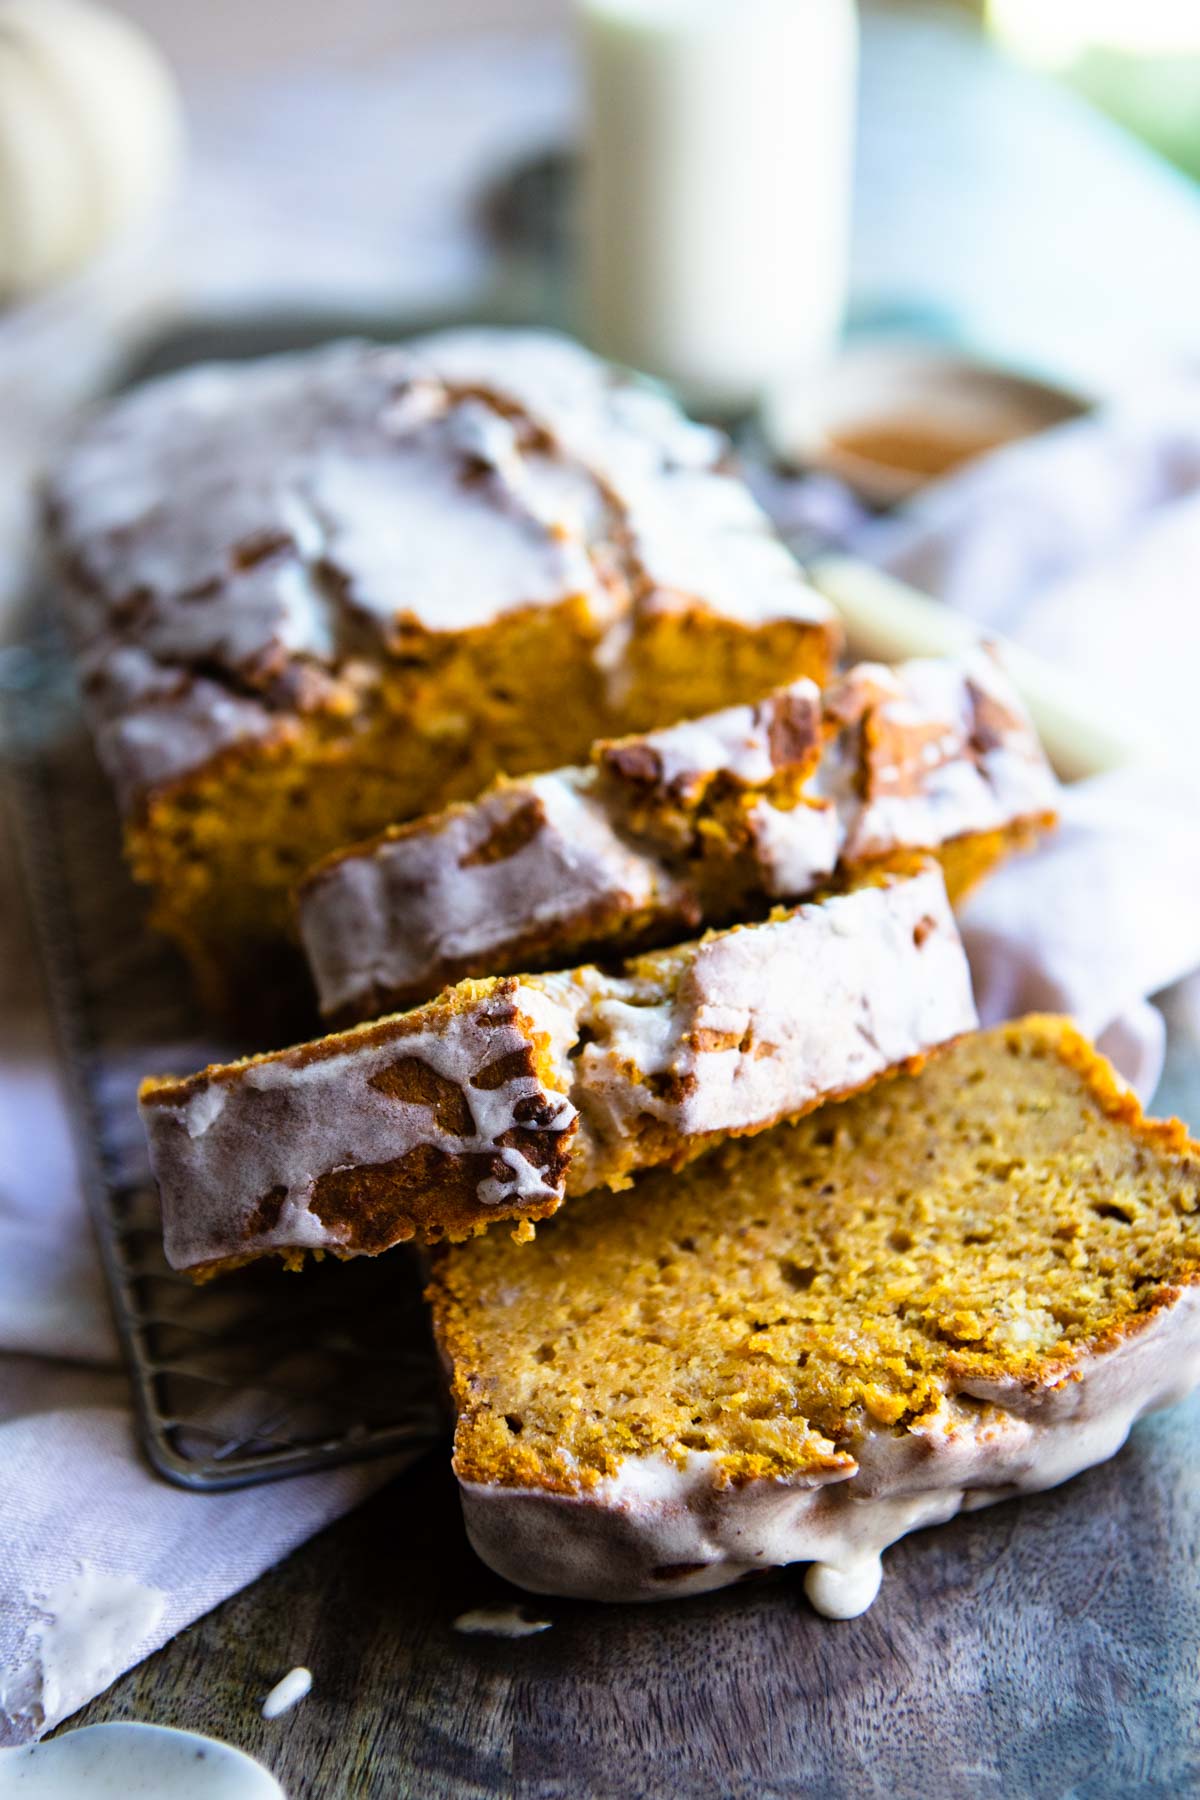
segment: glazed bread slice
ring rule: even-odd
[[[272,1252],[294,1259],[311,1250],[374,1254],[411,1237],[462,1239],[499,1220],[514,1221],[523,1236],[569,1194],[625,1185],[635,1170],[660,1163],[681,1164],[724,1135],[755,1132],[911,1062],[976,1023],[967,968],[938,867],[881,873],[853,890],[765,921],[633,960],[616,974],[590,965],[557,975],[496,978],[460,984],[422,1008],[271,1055],[142,1085],[141,1109],[161,1197],[166,1250],[174,1267],[202,1270]]]
[[[830,606],[812,589],[727,461],[727,442],[567,340],[546,332],[447,332],[400,347],[345,343],[262,361],[195,368],[152,382],[97,413],[50,475],[46,524],[101,757],[121,794],[133,871],[153,889],[154,922],[182,945],[212,998],[246,972],[261,992],[264,953],[292,934],[290,889],[318,856],[388,824],[476,794],[491,778],[581,759],[599,734],[634,731],[765,693],[782,679],[828,676],[841,638]]]
[[[798,680],[761,700],[647,734],[594,745],[589,765],[496,784],[478,800],[400,827],[327,859],[299,890],[300,931],[324,1016],[341,1023],[411,1004],[466,976],[540,968],[646,948],[810,894],[821,884],[903,849],[939,852],[955,901],[1004,853],[1027,843],[1054,821],[1058,787],[1023,706],[995,659],[982,648],[958,659],[857,666],[822,694],[810,680]]]
[[[880,1581],[880,1551],[904,1533],[995,1501],[1051,1486],[1116,1452],[1137,1417],[1185,1393],[1200,1373],[1200,1150],[1178,1122],[1150,1123],[1109,1067],[1066,1020],[1036,1018],[963,1038],[920,1070],[747,1142],[728,1145],[677,1175],[648,1174],[624,1195],[579,1200],[520,1251],[495,1234],[437,1257],[430,1296],[459,1414],[454,1454],[471,1540],[482,1557],[503,1575],[535,1591],[613,1600],[663,1599],[714,1588],[769,1566],[809,1560],[808,1593],[820,1610],[846,1617],[870,1603]]]

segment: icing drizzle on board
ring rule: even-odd
[[[165,1616],[168,1598],[161,1590],[143,1584],[125,1572],[112,1573],[86,1562],[35,1599],[16,1666],[0,1684],[0,1726],[6,1721],[20,1732],[42,1729],[48,1719],[65,1717],[86,1699],[109,1685],[139,1647],[149,1648]]]

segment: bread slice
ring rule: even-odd
[[[161,1197],[167,1254],[173,1266],[201,1270],[273,1251],[293,1260],[308,1250],[374,1254],[406,1239],[462,1239],[498,1220],[516,1221],[525,1236],[569,1194],[626,1184],[634,1170],[660,1163],[681,1164],[725,1134],[754,1132],[876,1078],[976,1024],[968,972],[939,868],[931,864],[879,874],[852,890],[764,921],[636,959],[615,973],[589,965],[558,975],[466,981],[422,1008],[271,1055],[142,1085],[141,1108]]]
[[[843,875],[903,849],[939,852],[955,901],[1003,854],[1028,842],[1055,819],[1057,785],[1023,706],[994,658],[982,649],[952,660],[918,659],[897,668],[861,664],[822,695],[809,679],[791,683],[765,699],[646,734],[593,745],[590,763],[522,780],[501,780],[479,799],[397,828],[324,861],[301,885],[300,928],[324,1016],[342,1022],[417,1002],[451,981],[631,952],[810,894],[840,869]]]
[[[1105,1062],[1065,1020],[1037,1018],[962,1038],[921,1070],[745,1143],[731,1144],[676,1176],[650,1173],[625,1194],[579,1200],[522,1251],[495,1235],[438,1256],[430,1296],[459,1414],[454,1454],[470,1536],[480,1555],[503,1575],[534,1591],[616,1600],[662,1599],[717,1587],[772,1565],[811,1560],[807,1592],[820,1610],[846,1617],[869,1604],[880,1582],[880,1551],[906,1532],[1022,1492],[1044,1489],[1115,1453],[1138,1416],[1183,1394],[1200,1376],[1200,1150],[1178,1121],[1151,1123]]]
[[[207,996],[219,1000],[240,979],[262,992],[264,956],[291,937],[291,888],[317,856],[385,825],[474,795],[493,778],[582,758],[597,735],[637,730],[761,695],[782,679],[830,675],[841,629],[727,461],[727,441],[568,340],[544,331],[449,331],[396,347],[347,342],[264,360],[189,368],[126,394],[86,422],[47,484],[47,532],[100,752],[126,808],[126,843],[136,876],[153,889],[154,919],[187,953]]]

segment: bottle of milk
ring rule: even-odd
[[[857,23],[854,0],[578,0],[587,119],[581,221],[581,323],[597,350],[674,383],[691,404],[722,412],[746,408],[769,386],[829,353],[840,331],[846,303],[857,63]]]

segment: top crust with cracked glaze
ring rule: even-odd
[[[45,509],[102,757],[129,808],[237,745],[278,739],[303,714],[354,715],[383,665],[404,657],[416,639],[473,632],[508,613],[581,599],[596,619],[599,658],[618,687],[633,612],[693,604],[747,625],[799,619],[837,639],[832,609],[808,585],[743,484],[724,471],[725,442],[654,392],[622,381],[576,344],[548,333],[461,330],[427,337],[402,348],[347,343],[246,364],[207,365],[149,383],[97,413],[51,474]]]

